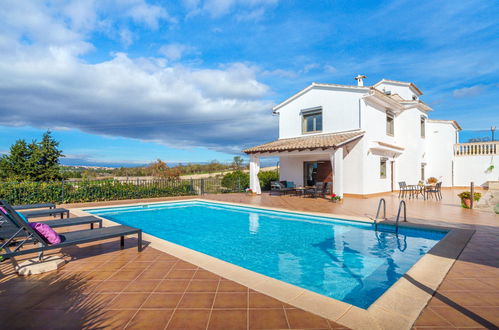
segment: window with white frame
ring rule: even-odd
[[[318,109],[306,110],[302,111],[302,132],[305,133],[314,133],[321,132],[322,130],[322,108],[316,108]]]
[[[386,114],[386,134],[392,136],[394,135],[394,115],[391,111],[387,111]]]
[[[387,173],[387,158],[382,157],[381,159],[380,157],[380,172],[379,172],[381,180],[382,179],[386,179]]]

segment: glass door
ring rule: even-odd
[[[304,185],[307,186],[311,186],[315,185],[317,177],[318,162],[304,162]]]

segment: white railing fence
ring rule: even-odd
[[[486,155],[499,155],[499,141],[495,141],[491,142],[486,142],[466,143],[454,144],[454,155],[459,156],[463,156]]]

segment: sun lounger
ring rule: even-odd
[[[4,241],[0,247],[0,252],[2,249],[6,252],[1,253],[0,256],[6,259],[21,255],[39,252],[39,258],[41,259],[44,251],[91,242],[95,242],[112,238],[120,237],[121,248],[124,248],[124,237],[128,235],[137,235],[138,239],[138,251],[142,251],[142,231],[139,229],[122,225],[117,226],[69,232],[60,235],[62,241],[58,244],[49,244],[16,213],[9,204],[1,201],[2,206],[8,213],[3,217],[3,221],[7,221],[19,231],[24,231],[25,235],[21,237],[19,242],[15,242],[16,237],[12,237]],[[34,248],[21,249],[29,243],[34,243],[39,245]],[[10,249],[11,246],[15,246],[13,250]]]
[[[42,221],[40,222],[46,224],[53,228],[60,228],[65,227],[86,225],[90,225],[90,229],[94,229],[94,225],[98,224],[99,228],[102,228],[102,219],[92,216],[83,216],[85,217],[70,218],[62,220],[56,220]],[[25,232],[12,224],[12,223],[3,217],[2,218],[4,222],[3,224],[0,220],[0,240],[5,240],[15,235],[15,237],[21,237],[25,235]]]
[[[13,206],[13,209],[16,210],[27,210],[43,208],[55,209],[56,205],[53,203],[38,203],[40,204],[35,204],[17,205]]]
[[[26,211],[20,212],[27,218],[33,218],[51,216],[60,215],[60,218],[63,219],[65,214],[69,219],[69,210],[64,208],[53,208],[55,209],[34,210],[30,211]]]

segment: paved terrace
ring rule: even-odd
[[[0,312],[3,329],[49,328],[56,329],[101,328],[154,329],[181,328],[185,329],[312,328],[316,329],[341,328],[341,325],[293,307],[228,280],[172,256],[149,247],[140,254],[136,252],[135,239],[126,240],[125,250],[119,250],[119,240],[110,240],[100,244],[88,244],[61,250],[69,262],[58,271],[24,278],[15,275],[10,262],[0,263]],[[461,190],[444,190],[444,200],[411,200],[407,202],[409,222],[473,228],[476,232],[414,325],[414,329],[493,328],[499,324],[499,216],[486,211],[461,209],[456,194]],[[378,198],[361,199],[349,198],[342,204],[335,204],[323,199],[261,195],[228,194],[204,196],[209,199],[296,210],[362,216],[375,214]],[[386,195],[388,217],[395,215],[399,201],[396,194]],[[113,202],[67,205],[67,207],[98,206],[122,204],[133,201],[113,201]],[[141,202],[179,199],[183,198],[150,199]]]

